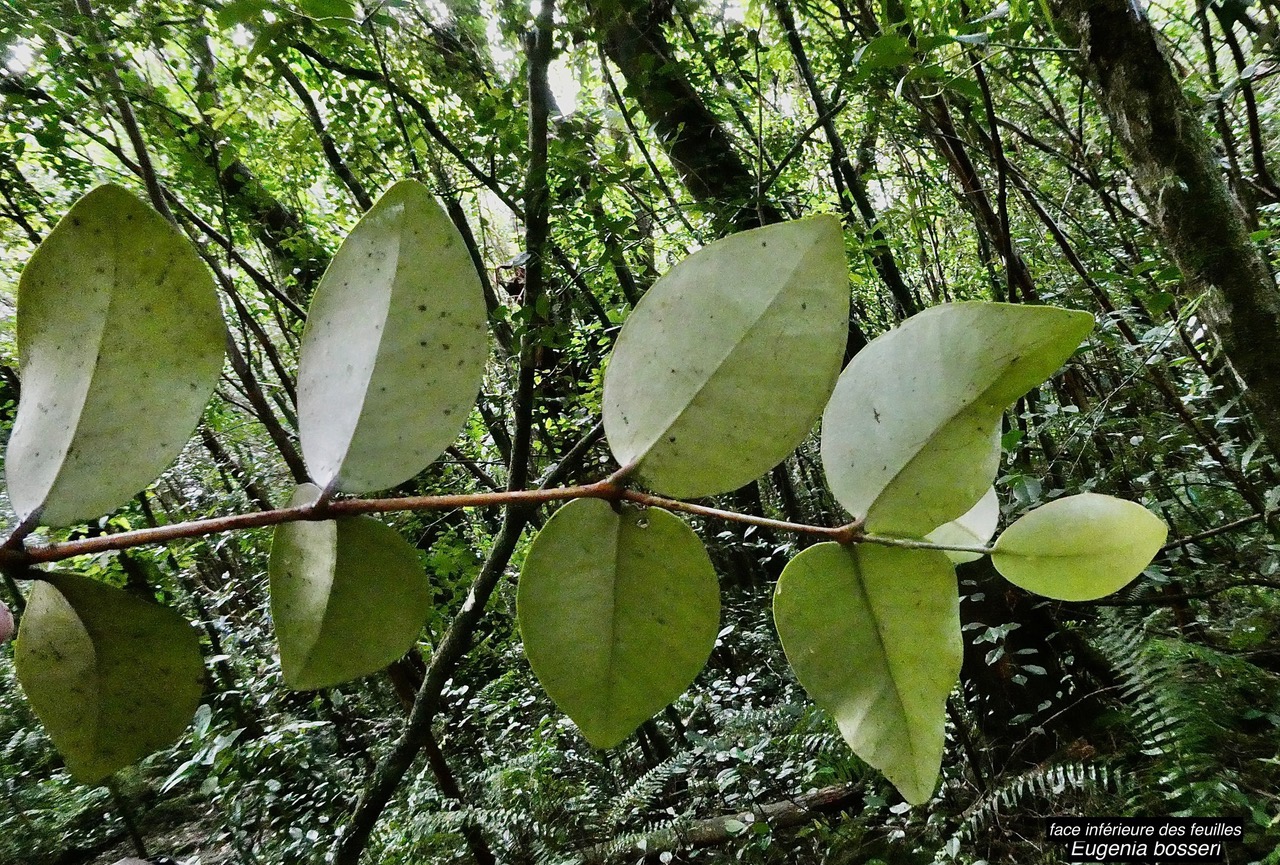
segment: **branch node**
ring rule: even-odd
[[[865,519],[860,518],[831,530],[831,537],[838,543],[847,545],[861,542],[864,537],[863,527],[865,523]]]

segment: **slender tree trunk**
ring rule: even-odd
[[[1061,23],[1061,34],[1069,45],[1078,48],[1082,74],[1095,86],[1100,103],[1132,171],[1136,186],[1158,230],[1185,279],[1192,296],[1204,294],[1207,302],[1201,307],[1230,364],[1245,386],[1245,397],[1274,453],[1280,449],[1280,296],[1264,255],[1250,239],[1244,210],[1228,188],[1212,154],[1199,117],[1186,98],[1161,46],[1156,32],[1138,5],[1121,0],[1051,0],[1050,6]]]
[[[621,2],[598,2],[593,4],[605,54],[621,71],[628,84],[629,94],[638,102],[654,128],[683,183],[693,197],[738,230],[781,220],[783,214],[773,203],[759,200],[758,180],[742,160],[718,118],[710,110],[684,74],[663,30],[670,16],[670,6],[648,0],[625,0]]]

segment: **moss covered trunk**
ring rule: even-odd
[[[1280,450],[1280,291],[1263,255],[1250,238],[1242,207],[1225,183],[1199,117],[1186,98],[1161,47],[1160,38],[1138,5],[1122,0],[1050,0],[1064,39],[1079,50],[1083,74],[1092,82],[1115,135],[1131,167],[1136,187],[1185,281],[1188,299],[1205,294],[1201,313],[1219,341],[1230,364],[1246,387],[1246,398],[1274,452]]]

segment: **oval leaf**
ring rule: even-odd
[[[487,357],[486,313],[481,282],[460,233],[426,187],[415,181],[401,181],[390,188],[357,224],[334,257],[313,297],[301,348],[298,378],[298,411],[301,446],[311,478],[322,487],[357,493],[389,488],[411,478],[440,455],[458,435],[477,396]]]
[[[610,748],[620,743],[643,722],[679,696],[703,668],[717,638],[720,604],[715,571],[698,537],[681,519],[662,509],[621,506],[620,513],[604,500],[580,499],[568,503],[553,515],[531,545],[519,581],[517,607],[525,652],[542,686],[596,748]]]
[[[681,262],[651,288],[622,328],[605,376],[602,412],[607,439],[619,465],[633,466],[649,487],[675,497],[699,497],[733,490],[759,477],[787,456],[810,431],[838,376],[847,335],[850,292],[839,220],[829,215],[746,231],[715,242]]]
[[[82,197],[41,243],[21,275],[17,306],[17,338],[22,377],[22,398],[6,456],[9,496],[21,520],[38,511],[42,523],[58,527],[111,512],[156,478],[177,456],[195,427],[222,370],[226,334],[211,274],[191,244],[153,209],[122,188],[106,184]]]
[[[997,423],[1006,406],[1051,375],[1073,352],[1092,327],[1091,315],[1052,307],[973,302],[941,305],[924,311],[868,344],[843,371],[823,418],[821,455],[832,493],[850,513],[866,519],[867,531],[920,537],[972,509],[990,485],[997,471],[1000,449]]]
[[[785,566],[774,596],[774,618],[787,657],[798,678],[815,702],[833,715],[846,742],[862,760],[883,773],[912,805],[926,802],[935,788],[943,754],[946,698],[959,677],[962,655],[958,593],[954,572],[947,558],[937,551],[826,543],[807,548]]]
[[[196,711],[203,690],[204,672],[196,631],[176,612],[95,581],[66,574],[47,574],[33,586],[21,623],[14,659],[18,676],[30,702],[73,776],[83,783],[95,783],[136,760],[177,740]]]
[[[1099,494],[1087,493],[1059,499],[1026,513],[999,537],[992,553],[992,563],[1007,580],[1029,591],[1051,598],[1070,601],[1094,600],[1116,591],[1138,576],[1160,550],[1168,535],[1164,522],[1139,504]]]
[[[924,539],[936,544],[958,546],[985,546],[994,534],[998,525],[1000,514],[999,499],[993,486],[972,509],[956,519],[939,527],[928,534]],[[942,551],[956,565],[978,560],[982,557],[982,553],[953,550]]]
[[[353,517],[329,521],[306,521],[282,524],[275,529],[269,564],[271,610],[280,649],[282,673],[287,686],[297,690],[329,687],[379,670],[404,655],[414,645],[431,609],[432,590],[414,549],[396,531],[371,517]],[[320,492],[316,486],[300,485],[291,502],[291,507],[314,501]]]

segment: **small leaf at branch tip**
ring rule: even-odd
[[[999,498],[993,486],[972,509],[956,519],[934,530],[925,536],[925,540],[941,545],[977,547],[986,545],[994,534],[998,525],[1000,514]],[[978,560],[982,557],[981,553],[945,549],[944,554],[956,565]]]
[[[1053,307],[974,302],[936,305],[872,341],[845,367],[823,416],[821,448],[822,463],[834,496],[850,513],[865,517],[868,533],[920,537],[968,512],[985,494],[995,477],[1000,457],[999,421],[1006,406],[1051,375],[1075,350],[1093,326],[1092,315]]]
[[[269,564],[271,608],[280,650],[281,670],[287,686],[298,691],[332,686],[378,671],[411,650],[430,612],[433,592],[415,551],[394,529],[371,517],[359,516],[333,520],[303,521],[280,524],[275,530]],[[295,491],[289,505],[295,507],[315,503],[321,490],[314,484],[301,484]]]
[[[22,620],[14,658],[19,680],[30,702],[74,778],[90,785],[180,737],[196,710],[203,690],[205,672],[195,629],[178,613],[99,582],[70,574],[47,573],[32,588]]]
[[[838,377],[846,340],[850,290],[839,218],[820,216],[745,231],[714,242],[677,264],[648,291],[622,328],[605,374],[602,413],[607,440],[619,465],[636,467],[636,476],[655,491],[674,498],[692,498],[732,491],[759,477],[786,457],[810,432]]]
[[[441,455],[462,429],[478,393],[488,353],[483,287],[459,231],[425,186],[407,179],[394,184],[359,221],[336,253],[313,297],[302,344],[298,377],[299,424],[303,458],[319,487],[357,494],[390,488],[412,477]]]
[[[17,298],[17,343],[22,376],[22,398],[5,459],[9,495],[21,521],[38,512],[45,525],[64,526],[113,511],[157,477],[176,458],[198,422],[223,366],[226,333],[211,272],[189,241],[160,214],[125,189],[107,183],[82,196],[44,239],[22,272]]]
[[[288,507],[293,508],[311,505],[320,500],[324,492],[318,485],[309,482],[298,485],[291,496]]]
[[[1140,575],[1167,540],[1167,527],[1162,520],[1137,503],[1099,494],[1087,493],[1058,499],[1025,514],[998,538],[992,554],[993,565],[1007,580],[1027,590],[1051,598],[1068,601],[1090,601],[1115,592]]]
[[[541,685],[595,748],[617,746],[642,723],[684,692],[707,662],[719,628],[720,599],[716,574],[704,547],[692,529],[672,513],[657,507],[641,508],[594,499],[576,499],[558,509],[530,546],[518,585],[517,610],[525,652]]]

